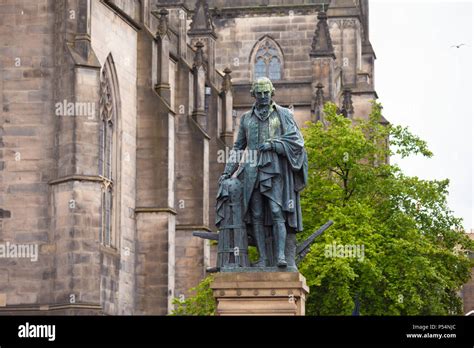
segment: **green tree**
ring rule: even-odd
[[[171,314],[174,315],[185,315],[204,316],[215,315],[216,308],[216,304],[212,294],[212,290],[210,287],[214,276],[210,275],[205,278],[194,288],[190,289],[190,291],[196,294],[187,298],[183,297],[174,298],[173,303],[175,308]]]
[[[470,276],[469,260],[464,252],[472,248],[472,243],[462,231],[461,219],[455,218],[447,206],[448,180],[422,180],[416,177],[406,177],[396,165],[389,164],[387,159],[396,153],[402,157],[413,155],[432,156],[425,142],[412,134],[404,127],[380,124],[382,106],[374,101],[371,113],[367,120],[351,121],[338,114],[336,105],[329,103],[324,107],[325,122],[309,123],[303,130],[309,162],[309,183],[302,195],[302,205],[305,230],[298,238],[303,239],[330,218],[335,224],[318,238],[300,267],[311,289],[307,304],[307,315],[351,315],[356,299],[360,302],[360,315],[442,315],[462,313],[462,303],[457,293]]]

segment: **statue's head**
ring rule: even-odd
[[[256,103],[259,105],[267,105],[271,104],[272,97],[274,94],[275,89],[272,84],[271,80],[266,77],[261,77],[253,82],[252,87],[250,91],[252,96],[256,99]]]

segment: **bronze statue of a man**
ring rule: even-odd
[[[243,217],[257,246],[259,254],[259,261],[253,266],[262,267],[276,265],[283,268],[289,266],[295,267],[294,256],[295,241],[294,234],[303,230],[300,200],[300,192],[306,185],[308,164],[302,135],[294,119],[292,111],[276,104],[272,100],[275,90],[272,83],[268,78],[262,77],[254,82],[251,89],[251,94],[256,100],[251,110],[241,116],[239,132],[232,151],[240,152],[246,149],[257,153],[257,165],[252,162],[244,162],[239,175],[241,179],[243,188]],[[232,176],[239,166],[238,162],[229,160],[220,179],[220,183]],[[269,260],[265,229],[271,229],[273,260]],[[287,234],[292,234],[292,245],[288,249]]]

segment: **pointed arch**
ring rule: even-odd
[[[284,65],[284,58],[282,50],[279,44],[270,35],[265,35],[257,41],[252,50],[249,59],[250,72],[251,80],[254,80],[259,77],[267,77],[274,81],[283,79]]]
[[[118,232],[120,224],[120,215],[119,210],[120,204],[118,191],[120,180],[121,154],[121,148],[119,138],[121,132],[120,101],[119,85],[114,61],[112,55],[109,54],[102,68],[100,76],[100,83],[99,120],[100,124],[99,137],[99,173],[102,178],[101,221],[100,235],[99,237],[100,241],[103,245],[116,248],[118,245]]]

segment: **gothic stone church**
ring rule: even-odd
[[[20,254],[0,257],[0,314],[168,314],[172,309],[172,298],[184,295],[206,275],[206,268],[213,266],[215,250],[209,242],[192,236],[193,231],[214,231],[214,209],[218,178],[225,165],[218,155],[232,144],[240,115],[251,107],[253,101],[249,92],[252,80],[261,76],[271,77],[276,88],[275,102],[292,109],[299,125],[320,119],[323,102],[334,101],[348,118],[368,117],[371,100],[378,98],[374,88],[374,53],[369,39],[368,0],[187,0],[183,1],[139,0],[0,0],[1,103],[0,137],[0,242],[4,247],[37,251],[37,259]]]

